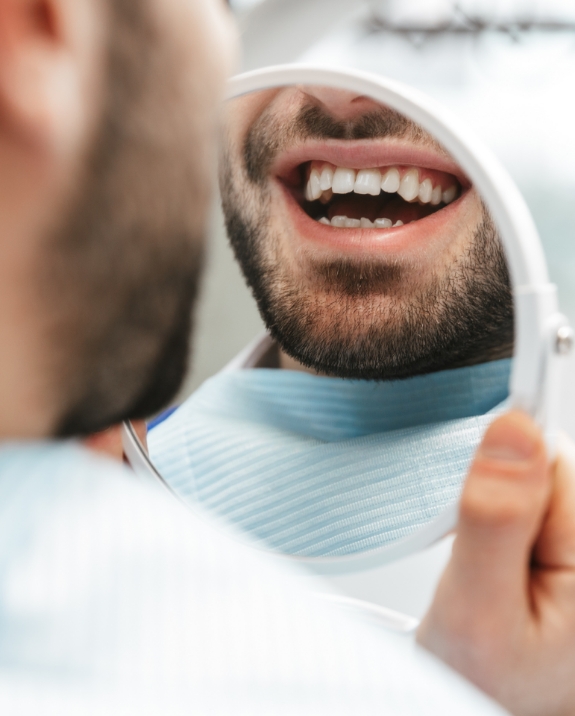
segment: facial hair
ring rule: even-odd
[[[112,15],[107,74],[107,97],[100,127],[89,151],[78,191],[63,221],[52,237],[43,274],[46,303],[52,307],[51,339],[55,346],[54,369],[59,376],[61,416],[56,432],[59,436],[82,435],[101,430],[122,420],[147,418],[162,409],[177,393],[187,368],[192,318],[191,310],[197,291],[202,255],[204,223],[208,198],[205,177],[209,159],[194,134],[193,119],[182,116],[179,93],[177,60],[146,14],[146,3],[128,0],[110,2]]]
[[[429,277],[423,286],[409,285],[408,268],[398,262],[343,259],[309,263],[305,274],[296,275],[281,258],[281,237],[272,233],[268,171],[278,153],[293,142],[308,139],[379,139],[390,136],[431,143],[421,128],[389,109],[371,113],[354,122],[337,122],[317,106],[304,106],[286,132],[265,113],[247,135],[242,154],[243,167],[235,166],[228,151],[223,155],[221,185],[228,237],[270,334],[287,354],[305,366],[327,376],[373,380],[394,380],[487,361],[511,355],[513,343],[513,305],[508,270],[498,233],[485,207],[479,225],[474,227],[465,254],[452,257],[446,274]],[[245,187],[255,201],[246,202]],[[259,207],[250,214],[249,205]]]

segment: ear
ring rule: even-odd
[[[104,20],[102,8],[105,3],[92,0],[0,0],[0,132],[9,132],[50,152],[70,151],[84,135],[98,97],[102,78],[102,63],[96,61],[95,55],[103,55]]]

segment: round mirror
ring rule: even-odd
[[[561,355],[570,345],[570,329],[558,311],[536,230],[519,191],[493,156],[443,109],[411,88],[368,74],[289,66],[250,73],[231,80],[219,177],[228,236],[268,330],[223,371],[206,382],[189,400],[158,422],[148,434],[149,460],[128,428],[125,446],[134,468],[163,481],[188,504],[225,520],[262,546],[329,578],[349,595],[417,618],[424,609],[449,551],[448,534],[455,525],[458,499],[469,463],[487,425],[500,411],[514,405],[534,415],[552,439]],[[379,610],[381,619],[394,621],[394,612]],[[414,625],[396,616],[400,628]]]

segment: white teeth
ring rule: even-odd
[[[347,216],[334,216],[331,221],[332,226],[341,228],[345,227],[345,224],[347,220]]]
[[[438,184],[433,190],[431,197],[430,203],[435,206],[441,203],[442,199],[442,187]]]
[[[330,166],[326,165],[322,170],[320,178],[320,187],[322,191],[326,191],[331,190],[332,186],[334,173],[334,169]]]
[[[377,169],[363,169],[358,172],[355,183],[354,190],[355,193],[364,195],[369,194],[369,195],[378,196],[381,190],[381,184],[382,180],[380,171]]]
[[[454,186],[452,186],[443,192],[442,199],[444,203],[448,204],[452,202],[455,198],[457,192],[457,188]]]
[[[426,179],[420,184],[418,197],[421,202],[425,204],[430,202],[432,197],[433,190],[433,186],[430,178]]]
[[[377,219],[373,222],[366,218],[357,219],[349,218],[346,216],[334,216],[331,221],[325,217],[319,218],[319,223],[338,228],[372,228],[385,229],[402,226],[403,222],[399,219],[394,225],[390,219],[384,218]]]
[[[382,178],[381,189],[385,192],[389,193],[393,193],[397,192],[400,186],[401,181],[400,174],[398,170],[393,168],[386,172],[386,174]]]
[[[332,185],[333,192],[339,194],[345,194],[353,192],[355,186],[356,176],[356,171],[351,169],[341,168],[337,168],[334,174]]]
[[[419,194],[419,173],[417,169],[410,169],[405,174],[402,179],[397,193],[406,201],[410,202],[416,199]]]
[[[317,169],[312,169],[306,190],[306,199],[309,201],[314,201],[320,198],[322,191],[320,187],[320,175]]]
[[[330,165],[317,162],[312,165],[305,191],[306,200],[312,202],[319,201],[325,205],[331,201],[334,194],[349,194],[353,192],[359,195],[367,195],[378,196],[381,191],[388,193],[397,193],[408,203],[430,204],[436,206],[453,202],[459,193],[458,185],[453,185],[444,191],[440,184],[434,187],[432,178],[426,178],[420,184],[418,168],[412,167],[402,175],[396,166],[383,171],[377,168],[356,170],[341,167],[335,168]],[[357,221],[365,228],[375,225],[365,218]],[[335,217],[338,221],[345,217]]]

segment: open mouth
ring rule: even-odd
[[[466,189],[455,176],[446,172],[420,167],[401,165],[354,169],[334,165],[325,161],[312,160],[299,165],[288,183],[290,191],[301,208],[308,216],[321,224],[339,228],[390,229],[421,220],[440,211],[460,197]]]

